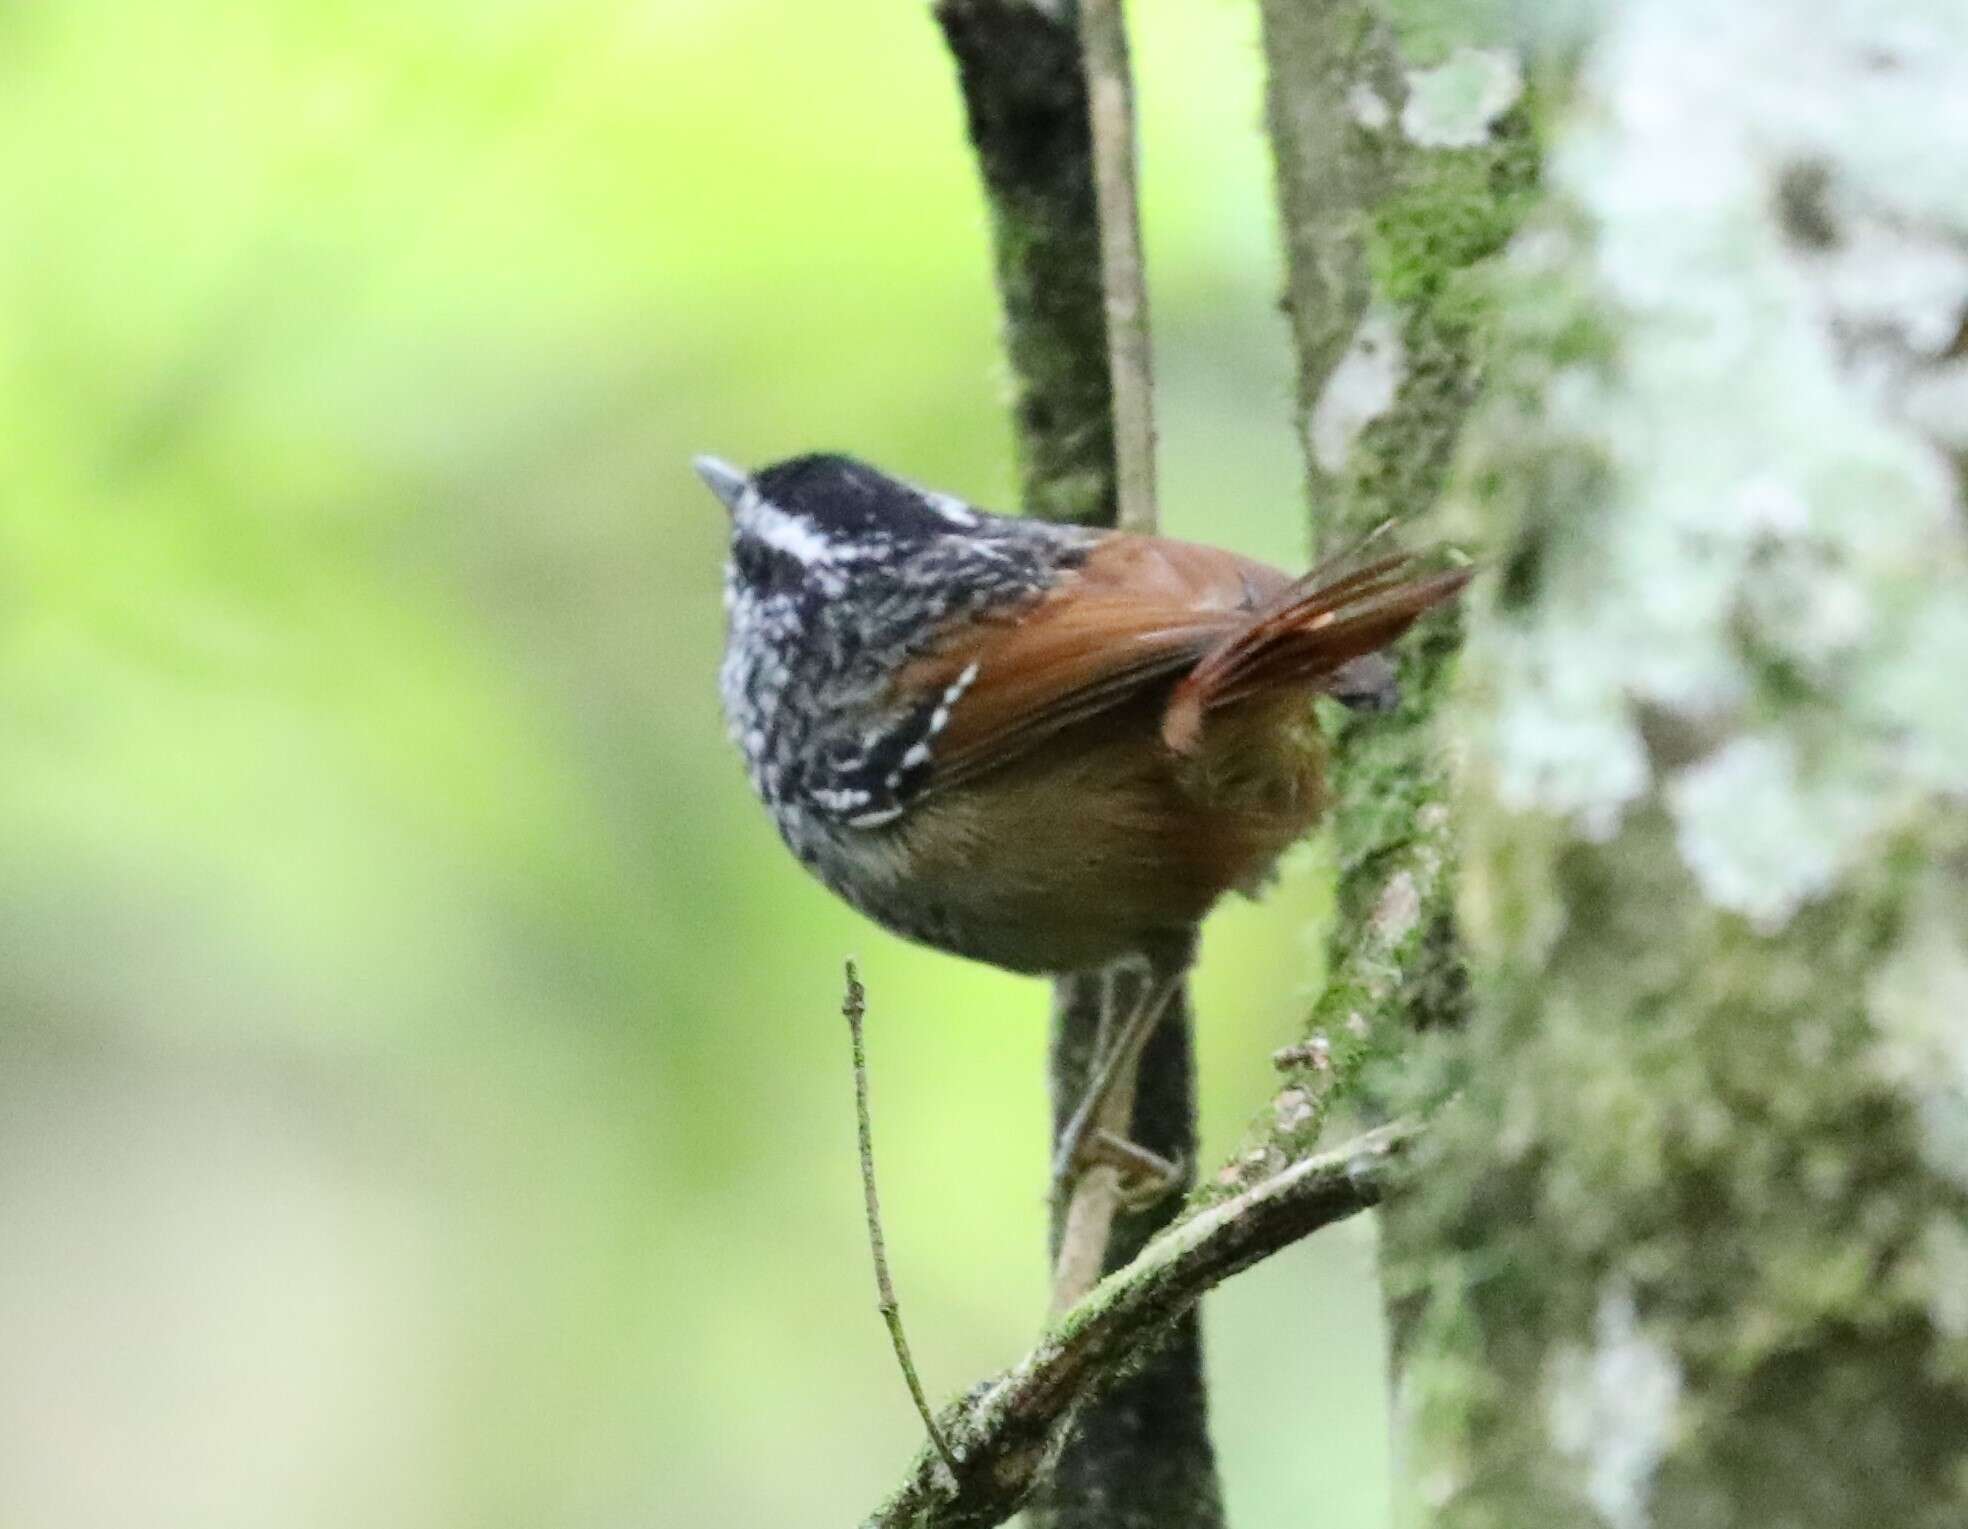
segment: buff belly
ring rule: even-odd
[[[1214,715],[1197,755],[1180,758],[1159,745],[1160,705],[1123,708],[1063,733],[1010,769],[982,776],[946,798],[933,794],[858,849],[855,876],[822,876],[895,932],[947,951],[1022,972],[1053,973],[1094,968],[1128,955],[1156,956],[1186,948],[1202,918],[1227,890],[1255,891],[1283,851],[1313,825],[1321,811],[1320,748],[1307,697],[1295,694]],[[898,873],[870,877],[875,856]]]

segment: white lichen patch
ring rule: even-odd
[[[1554,1355],[1545,1396],[1547,1426],[1556,1449],[1581,1468],[1583,1495],[1611,1529],[1647,1529],[1653,1476],[1673,1443],[1682,1376],[1674,1354],[1641,1330],[1632,1293],[1621,1285],[1605,1292],[1597,1308],[1592,1347],[1568,1347]]]
[[[1955,362],[1925,370],[1907,380],[1901,405],[1910,423],[1920,429],[1942,449],[1968,457],[1968,361]]]
[[[1923,1239],[1922,1254],[1929,1297],[1928,1310],[1936,1329],[1946,1336],[1957,1341],[1968,1338],[1968,1231],[1952,1218],[1937,1216],[1930,1221]]]
[[[1968,1189],[1968,927],[1942,878],[1936,873],[1920,888],[1893,952],[1876,973],[1867,993],[1867,1008],[1876,1036],[1873,1063],[1888,1079],[1913,1097],[1924,1156],[1939,1174]]]
[[[1355,83],[1348,93],[1346,99],[1347,110],[1355,122],[1371,131],[1379,131],[1388,126],[1392,119],[1392,110],[1388,102],[1371,83],[1363,80]]]
[[[1862,207],[1849,210],[1838,224],[1836,241],[1826,249],[1808,249],[1801,258],[1802,269],[1815,281],[1829,316],[1854,339],[1874,336],[1902,347],[1917,358],[1936,358],[1953,342],[1968,311],[1968,247],[1938,231],[1890,223]]]
[[[1371,921],[1373,932],[1379,940],[1389,945],[1397,944],[1413,930],[1421,912],[1421,897],[1415,878],[1408,870],[1401,870],[1387,882],[1376,905]]]
[[[1492,723],[1496,790],[1502,805],[1514,812],[1549,812],[1568,818],[1590,840],[1604,840],[1616,832],[1626,807],[1641,796],[1649,783],[1649,769],[1640,736],[1621,698],[1604,690],[1594,671],[1593,646],[1530,651],[1538,637],[1496,634],[1492,650],[1515,681],[1506,685]]]
[[[1429,148],[1477,147],[1486,142],[1495,123],[1523,94],[1523,74],[1516,56],[1503,50],[1461,47],[1439,66],[1407,72],[1407,99],[1401,114],[1402,131],[1411,142]]]
[[[1405,371],[1406,358],[1397,309],[1377,303],[1367,311],[1341,360],[1330,375],[1308,421],[1309,444],[1316,464],[1325,472],[1338,475],[1345,468],[1351,449],[1363,430],[1392,407]]]
[[[1738,738],[1673,779],[1667,793],[1682,856],[1713,904],[1745,915],[1763,929],[1779,929],[1804,902],[1826,890],[1873,824],[1873,805],[1842,772],[1815,782],[1803,780],[1793,746],[1785,736],[1751,735]]]
[[[1957,692],[1968,663],[1968,547],[1956,465],[1941,448],[1968,434],[1956,407],[1968,394],[1950,351],[1968,310],[1968,9],[1957,0],[1830,0],[1805,26],[1788,0],[1634,0],[1613,8],[1581,78],[1578,115],[1550,158],[1550,181],[1570,217],[1520,241],[1509,264],[1529,335],[1549,335],[1573,313],[1606,329],[1611,364],[1552,372],[1542,382],[1531,455],[1553,474],[1539,485],[1556,527],[1539,546],[1536,601],[1474,635],[1471,668],[1495,700],[1489,736],[1476,743],[1505,806],[1563,814],[1588,836],[1605,832],[1648,790],[1665,790],[1685,860],[1714,902],[1773,929],[1836,882],[1858,848],[1901,825],[1935,793],[1968,789],[1968,712]],[[1669,780],[1654,780],[1637,721],[1646,712],[1733,742]],[[1555,465],[1579,461],[1575,498]]]
[[[1314,1105],[1310,1095],[1303,1090],[1294,1088],[1286,1090],[1278,1096],[1274,1103],[1274,1116],[1277,1129],[1286,1132],[1294,1131],[1313,1119]]]

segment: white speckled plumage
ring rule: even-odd
[[[845,457],[817,455],[792,459],[750,477],[707,458],[698,467],[731,513],[731,551],[723,592],[729,632],[719,680],[730,736],[744,757],[749,778],[790,848],[834,889],[871,913],[864,882],[889,880],[894,850],[880,842],[904,815],[934,762],[935,741],[980,670],[974,662],[929,702],[893,694],[896,669],[930,650],[951,621],[1035,599],[1082,559],[1093,537],[1076,528],[989,514],[947,494],[925,491]]]

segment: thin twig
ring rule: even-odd
[[[1114,1219],[1123,1199],[1121,1166],[1111,1160],[1086,1163],[1076,1175],[1073,1168],[1088,1137],[1099,1132],[1126,1140],[1132,1124],[1141,1055],[1145,1043],[1164,1016],[1184,980],[1182,971],[1147,980],[1126,1020],[1115,1026],[1111,1012],[1115,972],[1105,973],[1100,1050],[1079,1106],[1060,1135],[1053,1167],[1055,1190],[1070,1181],[1071,1195],[1063,1220],[1052,1283],[1050,1312],[1055,1316],[1078,1302],[1101,1278]]]
[[[1076,1304],[1098,1283],[1104,1267],[1114,1219],[1123,1200],[1121,1168],[1110,1161],[1088,1163],[1074,1176],[1072,1194],[1061,1224],[1058,1254],[1054,1264],[1049,1316],[1055,1317]],[[1139,1057],[1129,1058],[1113,1081],[1098,1116],[1101,1130],[1123,1134],[1134,1104]]]
[[[1092,146],[1112,403],[1117,526],[1124,531],[1152,534],[1158,526],[1150,328],[1140,224],[1131,68],[1121,0],[1081,0],[1079,20]],[[1110,1164],[1092,1164],[1073,1177],[1071,1195],[1062,1220],[1053,1280],[1051,1311],[1056,1315],[1074,1304],[1099,1280],[1121,1194],[1121,1172]],[[1125,1138],[1131,1127],[1142,1038],[1160,1012],[1124,1047],[1109,1035],[1082,1104],[1059,1138],[1054,1181],[1071,1172],[1071,1158],[1093,1126]]]
[[[961,1447],[964,1464],[953,1493],[936,1453],[922,1452],[901,1487],[865,1521],[864,1529],[913,1529],[931,1521],[942,1529],[980,1529],[1002,1523],[1020,1507],[1051,1463],[1076,1415],[1164,1340],[1170,1324],[1182,1318],[1210,1288],[1323,1227],[1380,1203],[1395,1183],[1423,1127],[1403,1119],[1371,1131],[1335,1149],[1295,1161],[1225,1201],[1197,1210],[1154,1239],[1131,1263],[1102,1280],[1086,1297],[1051,1322],[1032,1350],[1010,1370],[944,1409],[944,1431]]]
[[[1122,0],[1081,0],[1079,11],[1082,57],[1087,81],[1113,408],[1118,528],[1129,532],[1153,533],[1158,526],[1152,360],[1147,290],[1139,211],[1132,80]]]
[[[1138,399],[1116,412],[1111,295],[1125,287],[1140,291],[1138,215],[1105,218],[1094,166],[1095,115],[1111,150],[1113,111],[1093,111],[1089,73],[1127,84],[1125,44],[1089,68],[1086,5],[1028,0],[934,0],[934,11],[957,65],[968,127],[990,208],[996,280],[1002,304],[1023,507],[1032,514],[1091,525],[1114,525],[1119,500],[1131,508],[1119,522],[1131,529],[1151,529],[1154,471],[1144,299],[1124,314],[1143,365],[1127,365],[1119,389]],[[1218,1492],[1207,1432],[1198,1333],[1190,1312],[1171,1321],[1130,1376],[1083,1411],[1081,1433],[1062,1469],[1063,1491],[1043,1515],[1063,1526],[1093,1521],[1071,1504],[1096,1496],[1111,1521],[1173,1524],[1185,1505],[1205,1506]],[[1187,1045],[1164,1031],[1142,1068],[1128,1135],[1171,1157],[1194,1157],[1192,1071]],[[1056,982],[1051,1078],[1059,1102],[1055,1126],[1070,1114],[1092,1055],[1093,984],[1076,976]],[[1110,1234],[1136,1249],[1173,1207],[1119,1217],[1110,1199],[1094,1261],[1096,1275],[1111,1257]],[[1136,253],[1136,278],[1118,282],[1104,270],[1102,223],[1127,229]],[[1135,443],[1116,447],[1116,413],[1137,423]],[[1051,1220],[1055,1247],[1068,1234],[1066,1207],[1055,1204]],[[1119,159],[1122,194],[1133,201],[1125,173],[1134,156],[1128,147]],[[1145,468],[1121,494],[1119,475]],[[1130,130],[1124,89],[1119,127]],[[1190,1523],[1214,1522],[1216,1515],[1196,1513]]]
[[[845,963],[845,992],[842,1009],[850,1028],[858,1128],[859,1154],[867,1223],[878,1294],[878,1308],[890,1334],[893,1348],[911,1397],[933,1446],[955,1482],[959,1466],[935,1421],[913,1363],[887,1264],[874,1166],[868,1080],[864,1041],[865,993],[852,960]]]

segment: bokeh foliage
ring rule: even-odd
[[[746,796],[715,711],[720,517],[684,464],[700,448],[748,461],[833,444],[998,505],[1013,483],[983,221],[946,60],[921,8],[604,0],[136,5],[54,0],[0,13],[0,947],[0,1522],[390,1525],[842,1522],[870,1503],[915,1442],[872,1308],[858,1214],[837,963],[856,951],[870,983],[878,1138],[897,1274],[931,1385],[953,1386],[1009,1361],[1042,1310],[1043,989],[901,946],[803,882]],[[1303,544],[1251,11],[1223,2],[1144,16],[1139,48],[1171,528],[1291,562]],[[1211,1315],[1232,1511],[1249,1525],[1296,1523],[1312,1482],[1333,1526],[1380,1522],[1379,1396],[1365,1244],[1345,1229],[1227,1292]],[[1315,980],[1320,877],[1309,855],[1268,903],[1218,917],[1200,981],[1206,1143],[1229,1145]]]

